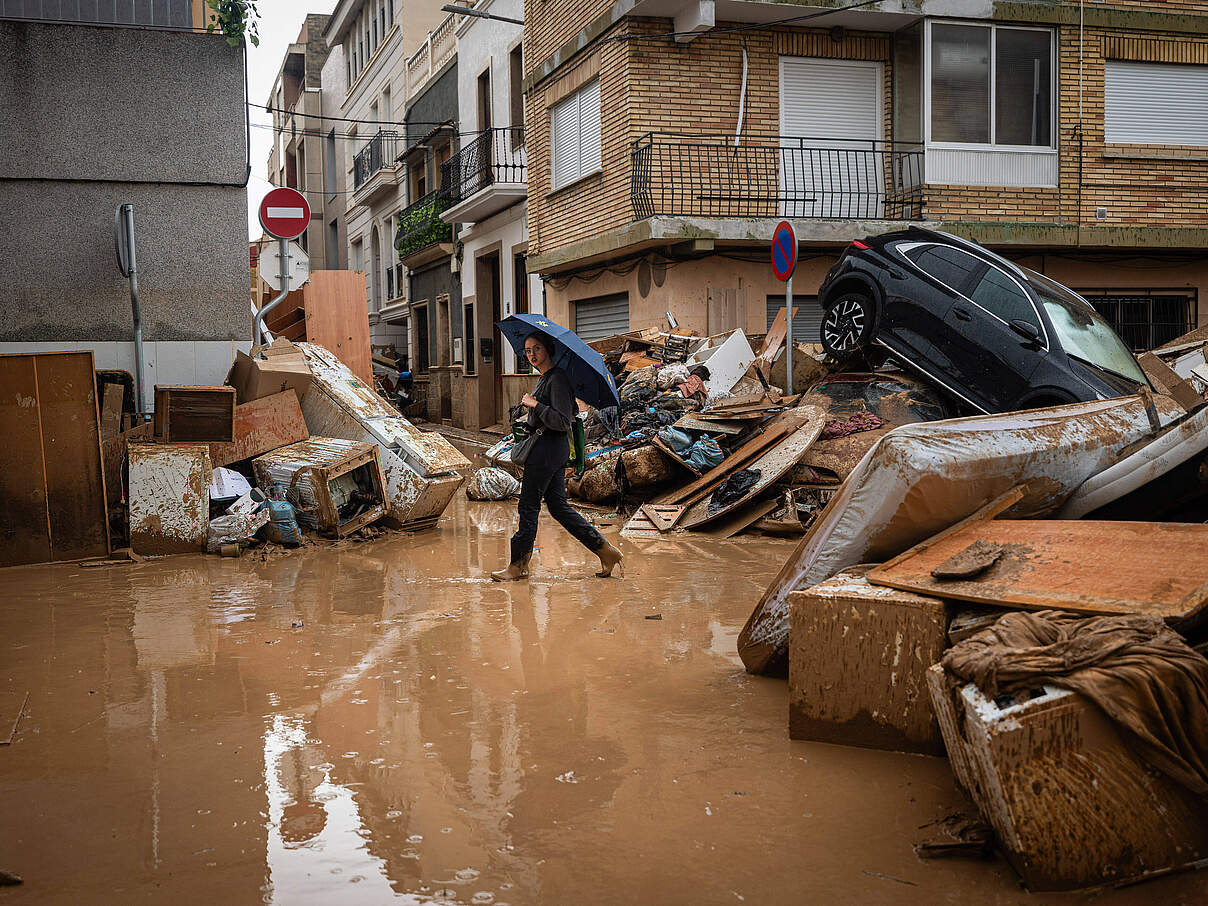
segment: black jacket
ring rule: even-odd
[[[544,432],[536,441],[526,460],[526,465],[540,465],[550,467],[564,466],[569,458],[569,448],[568,433],[572,427],[577,408],[573,391],[565,372],[555,367],[541,376],[532,395],[539,401],[536,407],[528,411],[528,424],[531,429],[545,428]]]

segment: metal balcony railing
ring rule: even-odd
[[[358,189],[376,173],[385,167],[394,166],[398,147],[398,132],[394,131],[380,130],[354,158],[354,189]]]
[[[468,198],[495,183],[525,183],[527,177],[523,127],[507,127],[484,130],[463,146],[459,152],[441,166],[443,185],[448,186],[454,203]]]
[[[452,225],[441,220],[439,215],[451,206],[452,202],[448,188],[441,188],[426,195],[400,211],[395,240],[395,247],[400,260],[437,243],[452,241]]]
[[[651,133],[636,140],[632,146],[631,198],[635,220],[660,215],[698,217],[880,219],[922,220],[924,172],[924,152],[922,143],[810,138],[790,136],[744,136],[736,146],[733,136]]]

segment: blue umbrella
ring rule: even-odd
[[[607,368],[601,355],[590,347],[572,331],[553,322],[542,315],[532,314],[511,315],[495,324],[519,356],[524,357],[524,340],[535,332],[544,333],[554,341],[553,362],[566,373],[577,397],[595,408],[618,406],[620,402],[614,380]]]

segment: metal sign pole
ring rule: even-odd
[[[268,313],[287,297],[289,291],[288,240],[283,238],[278,238],[278,252],[279,264],[278,273],[281,286],[279,294],[272,300],[258,311],[254,319],[254,330],[253,335],[254,341],[258,346],[264,342],[264,322]]]
[[[134,329],[136,415],[141,417],[148,409],[144,393],[144,377],[145,369],[144,350],[139,299],[133,214],[133,204],[123,204],[122,211],[128,258],[130,292]]]
[[[791,395],[793,391],[793,353],[794,349],[793,330],[793,278],[791,273],[786,282],[786,347],[785,351],[786,373],[786,385],[785,389],[786,395]]]

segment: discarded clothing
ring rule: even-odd
[[[744,469],[733,473],[717,487],[710,499],[707,510],[711,514],[728,506],[744,497],[753,486],[757,483],[761,476],[761,470],[755,469]]]
[[[520,490],[520,482],[513,476],[501,469],[488,467],[477,470],[466,485],[466,496],[472,500],[504,500],[519,494]]]
[[[1082,694],[1101,708],[1145,760],[1199,796],[1208,796],[1208,662],[1159,618],[1136,616],[1083,617],[1056,611],[1008,613],[989,628],[953,646],[940,661],[946,671],[975,684],[989,698],[1050,684]]]
[[[836,419],[828,422],[822,431],[822,439],[832,439],[842,437],[857,433],[881,428],[884,423],[883,419],[866,411],[858,411],[845,419]]]
[[[677,388],[684,397],[690,397],[699,394],[702,396],[707,396],[707,390],[704,382],[699,375],[694,374],[689,376],[687,380],[677,385]]]
[[[668,365],[659,370],[656,380],[657,387],[660,391],[664,391],[673,386],[683,383],[689,376],[689,370],[687,364],[676,364]]]

